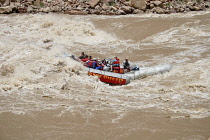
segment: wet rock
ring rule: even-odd
[[[75,10],[68,10],[70,11],[65,11],[64,14],[77,15],[87,15],[87,12]]]
[[[201,8],[197,6],[194,6],[195,10],[196,11],[202,10],[201,9]]]
[[[81,11],[85,9],[83,6],[79,5],[76,9],[79,11]]]
[[[67,83],[66,83],[62,85],[61,88],[63,90],[70,90],[69,84]]]
[[[41,96],[44,98],[53,98],[53,97],[46,95]]]
[[[180,5],[179,5],[174,8],[176,12],[184,12],[186,8],[184,6]]]
[[[129,6],[122,6],[120,9],[124,11],[126,13],[131,13],[132,12],[132,8]]]
[[[51,9],[50,12],[61,12],[61,7],[57,6],[53,6],[49,9]],[[41,10],[40,8],[40,12],[45,12],[46,11],[45,8],[42,8]]]
[[[194,6],[190,5],[188,7],[191,11],[195,11],[196,10]]]
[[[115,15],[115,12],[111,11],[103,11],[101,12],[100,13],[100,14],[105,15]]]
[[[118,15],[126,15],[126,14],[123,10],[119,10],[115,13]]]
[[[48,28],[54,25],[53,24],[52,22],[47,22],[41,25],[42,28]],[[45,43],[45,42],[44,41],[44,43]],[[46,41],[46,43],[47,43],[47,42]]]
[[[92,14],[94,14],[99,15],[100,13],[100,11],[95,9],[91,9],[89,13]]]
[[[12,90],[12,87],[8,86],[7,87],[3,87],[1,88],[5,91],[9,91]]]
[[[7,65],[3,65],[0,69],[0,75],[3,76],[8,76],[13,73],[14,73],[15,70],[13,66]]]
[[[206,2],[205,5],[206,8],[210,8],[210,2]]]
[[[45,13],[48,13],[52,10],[48,7],[45,8],[44,7],[42,11]]]
[[[42,41],[44,42],[42,43],[46,43],[53,42],[53,40],[51,39],[46,39]]]
[[[157,13],[158,14],[164,14],[165,12],[162,8],[158,7],[154,7],[156,8],[153,8],[153,12]]]
[[[18,10],[19,13],[27,13],[27,8],[25,7],[19,7]]]
[[[185,8],[186,13],[187,12],[192,11],[188,8]]]
[[[30,6],[28,6],[27,11],[28,13],[32,13],[36,11]]]
[[[188,2],[187,5],[194,6],[197,4],[194,2]]]
[[[179,8],[179,12],[184,12],[186,10],[183,8]]]
[[[143,11],[138,9],[134,9],[133,12],[133,14],[143,14],[144,12]]]
[[[1,2],[3,6],[7,6],[10,5],[10,0],[2,0],[4,1],[1,0]]]
[[[13,6],[6,6],[4,7],[0,7],[0,14],[8,14],[12,13],[13,9]]]

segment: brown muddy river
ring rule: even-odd
[[[120,16],[76,16],[57,14],[22,14],[0,15],[0,136],[0,140],[11,140],[15,139],[22,140],[34,139],[43,140],[96,140],[100,139],[115,140],[210,140],[210,11],[204,12],[194,12],[182,14],[160,15],[151,14]],[[110,86],[99,81],[96,77],[88,76],[82,65],[67,57],[72,54],[78,56],[82,51],[96,58],[102,59],[117,56],[121,61],[125,58],[129,59],[133,65],[137,65],[141,68],[165,64],[169,64],[173,66],[169,72],[131,81],[128,85],[118,86]]]

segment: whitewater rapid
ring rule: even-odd
[[[0,124],[1,134],[0,139],[116,139],[188,139],[205,140],[209,138],[210,96],[210,60],[210,15],[208,11],[181,14],[161,15],[150,14],[118,16],[98,16],[94,15],[84,16],[74,16],[59,14],[20,14],[0,15]],[[68,55],[79,55],[82,51],[99,59],[118,57],[122,63],[126,56],[133,65],[137,65],[141,68],[169,64],[173,67],[169,72],[133,80],[128,85],[118,86],[111,86],[101,82],[94,76],[88,76],[87,72],[81,64],[69,58]]]
[[[55,110],[62,107],[61,113],[56,115],[61,116],[68,112],[78,112],[84,117],[94,117],[93,111],[101,110],[105,111],[110,110],[119,115],[112,118],[113,122],[122,119],[128,113],[133,110],[153,109],[165,112],[173,112],[178,114],[171,117],[178,117],[189,116],[192,118],[204,118],[210,116],[210,90],[210,81],[209,77],[210,65],[210,27],[209,12],[205,11],[198,14],[162,15],[111,16],[74,16],[58,14],[34,14],[0,15],[0,69],[0,89],[1,103],[0,112],[11,112],[15,114],[29,114],[34,111]],[[127,57],[135,64],[141,67],[146,67],[164,64],[169,64],[173,65],[173,69],[169,72],[152,76],[142,79],[132,81],[130,84],[123,86],[110,86],[101,82],[95,77],[88,76],[82,65],[65,56],[64,53],[78,55],[83,51],[101,59],[105,57],[112,58],[116,55],[122,60]],[[165,26],[160,25],[165,22]]]

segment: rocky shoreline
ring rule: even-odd
[[[178,13],[182,13],[192,11],[203,11],[210,8],[210,0],[0,0],[0,14],[23,13],[61,13],[73,15],[85,15],[89,14],[104,15],[120,15],[133,14],[150,13],[165,14]]]

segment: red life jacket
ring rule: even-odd
[[[93,62],[95,61],[88,61],[87,63],[88,67],[92,67],[93,66]]]
[[[85,62],[89,59],[87,58],[81,59],[83,62]]]
[[[120,62],[118,58],[115,59],[117,60],[112,63],[114,64],[120,64]]]

